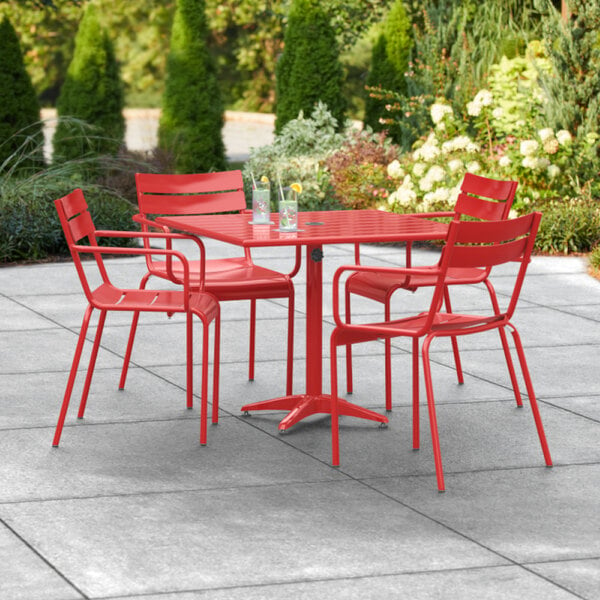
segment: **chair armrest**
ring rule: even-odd
[[[410,283],[410,275],[438,275],[440,271],[436,264],[432,267],[424,268],[414,267],[410,268],[402,267],[386,267],[359,265],[343,265],[336,270],[333,279],[333,314],[336,325],[341,326],[345,324],[340,318],[339,301],[339,291],[340,279],[345,272],[365,272],[404,275],[407,277],[407,283]]]
[[[172,249],[170,243],[171,239],[180,239],[193,240],[198,247],[200,259],[200,290],[204,290],[205,268],[206,256],[204,244],[197,237],[184,234],[174,233],[134,232],[106,230],[98,230],[94,232],[96,237],[120,238],[133,239],[162,239],[166,240],[168,245],[166,249],[152,248],[139,248],[135,249],[129,248],[123,250],[136,250],[132,254],[149,256],[156,255],[162,255],[167,257],[166,264],[168,274],[171,281],[176,284],[183,285],[181,279],[174,274],[172,268],[172,257],[184,257],[188,273],[188,285],[189,283],[189,262],[183,253]],[[90,248],[89,246],[77,246],[78,249],[85,249]],[[123,254],[128,253],[124,251],[116,253]],[[108,247],[101,246],[104,249]]]

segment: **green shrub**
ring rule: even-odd
[[[16,33],[6,16],[0,24],[0,166],[17,153],[21,155],[20,168],[33,168],[43,166],[42,126],[39,114],[40,107],[30,79],[23,63],[23,58]]]
[[[571,252],[587,252],[600,242],[600,206],[597,201],[586,199],[566,199],[547,202],[536,206],[543,214],[536,241],[536,250],[543,252],[567,254]]]
[[[167,74],[162,113],[159,128],[159,148],[173,154],[177,173],[184,173],[216,171],[225,169],[225,149],[222,137],[223,118],[223,105],[219,88],[216,66],[206,45],[207,29],[204,0],[178,0],[171,35],[171,44],[167,64]]]
[[[58,162],[93,155],[116,154],[123,143],[125,131],[125,122],[122,114],[123,104],[123,88],[113,47],[106,31],[100,26],[96,7],[89,2],[80,24],[75,41],[75,49],[57,104],[57,110],[60,117],[74,117],[89,124],[94,130],[92,135],[84,137],[78,135],[70,120],[60,119],[54,137],[54,160]]]
[[[280,133],[286,123],[298,117],[299,113],[310,114],[318,101],[325,103],[340,127],[343,125],[346,103],[345,97],[342,93],[343,73],[340,61],[336,36],[328,15],[317,0],[294,0],[290,10],[284,40],[284,50],[277,64],[276,71],[276,133]]]
[[[383,133],[374,134],[366,130],[361,132],[357,131],[352,131],[340,149],[331,154],[326,160],[325,165],[330,177],[330,184],[335,199],[345,208],[354,209],[372,208],[387,202],[390,187],[393,187],[392,180],[387,171],[388,165],[397,158],[398,150]]]
[[[600,243],[594,247],[589,255],[588,259],[591,267],[596,274],[600,276]]]
[[[305,118],[303,114],[287,123],[271,145],[253,149],[244,167],[244,172],[247,198],[250,197],[251,173],[257,178],[266,175],[271,182],[273,208],[275,208],[277,184],[280,180],[283,186],[295,182],[301,182],[304,191],[298,197],[300,207],[305,210],[324,210],[328,208],[338,208],[339,204],[332,197],[329,186],[329,175],[324,168],[324,163],[329,154],[340,147],[344,140],[344,135],[336,132],[339,124],[323,103],[317,103],[310,118]],[[346,123],[347,128],[351,125]]]

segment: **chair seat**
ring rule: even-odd
[[[211,292],[220,300],[238,300],[282,297],[289,297],[291,284],[288,276],[279,272],[259,266],[243,257],[222,259],[207,259],[205,265],[205,290]],[[166,261],[154,261],[152,269],[152,274],[168,279]],[[199,261],[190,261],[190,287],[198,286]],[[173,273],[178,277],[182,275],[181,266],[173,263]]]
[[[428,312],[406,318],[363,325],[345,325],[343,329],[339,329],[336,333],[337,344],[359,343],[389,337],[405,336],[412,337],[419,337],[424,335],[423,327],[426,323],[429,314]],[[441,335],[463,335],[490,327],[497,328],[500,320],[505,318],[501,315],[486,316],[440,312],[435,314],[433,322],[429,330],[430,333],[437,333]]]
[[[184,305],[184,292],[176,290],[119,289],[109,284],[103,284],[92,292],[92,301],[95,307],[99,309],[129,311],[139,310],[143,306],[143,311],[162,312],[185,312]],[[201,292],[190,294],[190,308],[203,313],[210,322],[217,316],[219,308],[217,300],[210,294]]]
[[[405,275],[399,276],[389,273],[379,273],[359,272],[355,273],[348,278],[347,289],[351,293],[366,297],[385,304],[389,296],[397,289],[406,289],[413,292],[420,287],[436,286],[437,280],[438,266],[429,267],[419,267],[420,270],[431,268],[432,275],[413,275],[409,277]],[[460,284],[473,284],[483,282],[487,276],[487,270],[478,268],[450,268],[447,274],[446,281],[447,285]]]

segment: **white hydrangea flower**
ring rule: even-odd
[[[509,156],[504,155],[499,159],[498,163],[500,167],[505,168],[510,166],[512,162]]]
[[[466,148],[473,141],[467,136],[456,136],[452,141],[454,150],[461,150]]]
[[[445,104],[438,103],[434,103],[430,108],[430,112],[433,123],[437,125],[443,120],[444,116],[448,114],[453,116],[453,112],[451,107]]]
[[[470,173],[475,173],[479,171],[480,171],[481,167],[478,161],[470,161],[466,166],[466,170]]]
[[[418,162],[414,164],[413,169],[413,174],[418,177],[422,177],[425,172],[426,168],[426,164],[419,162]]]
[[[426,143],[421,149],[420,157],[427,162],[430,162],[439,156],[440,152],[440,148],[437,146],[432,144]]]
[[[501,119],[504,115],[504,110],[500,107],[496,107],[492,112],[492,114],[493,118],[497,119]]]
[[[426,192],[431,191],[433,187],[433,183],[430,179],[426,178],[422,178],[419,183],[419,189],[424,192]]]
[[[455,187],[450,190],[449,191],[449,196],[448,200],[450,204],[455,204],[458,199],[459,195],[461,192],[461,185],[459,182]]]
[[[448,162],[448,167],[452,173],[460,170],[464,167],[464,164],[462,160],[457,158],[458,159],[453,159]]]
[[[545,157],[540,157],[536,159],[536,168],[540,170],[546,169],[551,163],[549,159]]]
[[[433,193],[433,200],[436,201],[445,202],[449,199],[450,195],[450,190],[446,187],[438,187]]]
[[[517,211],[514,208],[509,211],[509,215],[508,218],[511,219],[517,218],[519,216]]]
[[[442,143],[441,149],[443,154],[448,154],[454,151],[454,142],[453,140],[449,140]]]
[[[466,152],[472,153],[476,153],[480,151],[480,145],[475,142],[471,142],[465,147]]]
[[[532,156],[525,156],[522,161],[521,163],[524,168],[532,169],[536,169],[538,165],[538,163],[537,158],[536,158]]]
[[[416,195],[415,191],[410,188],[401,187],[395,192],[398,202],[403,205],[409,205],[417,199],[417,195]]]
[[[426,179],[430,179],[433,182],[440,182],[444,180],[446,175],[444,170],[441,166],[437,165],[433,165],[428,171],[425,177]]]
[[[563,146],[567,145],[572,142],[572,137],[569,131],[565,130],[561,130],[556,133],[556,137],[560,145]]]
[[[538,131],[538,136],[539,136],[542,143],[544,143],[548,140],[552,139],[554,136],[554,132],[552,128],[545,128]]]
[[[473,101],[468,103],[467,103],[466,107],[467,109],[467,113],[471,116],[479,116],[481,112],[482,106]]]
[[[553,179],[559,175],[561,171],[560,167],[552,164],[547,167],[547,173],[549,178]]]
[[[446,130],[446,126],[445,122],[442,121],[436,125],[436,130],[443,132]]]
[[[539,143],[535,140],[523,140],[520,145],[520,153],[524,156],[529,157],[533,155],[539,148]]]
[[[398,179],[404,176],[404,172],[398,160],[394,159],[387,167],[387,174],[394,179]]]
[[[481,89],[476,95],[473,101],[481,106],[490,106],[493,102],[493,97],[492,92],[486,89]]]
[[[559,144],[558,140],[557,140],[553,138],[546,140],[543,145],[544,151],[549,154],[554,154],[558,152],[559,148]]]

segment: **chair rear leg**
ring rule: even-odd
[[[193,409],[193,317],[193,313],[188,310],[186,317],[186,405],[187,409]]]
[[[213,367],[213,397],[212,420],[213,425],[218,423],[219,397],[219,382],[220,360],[220,311],[218,311],[215,320],[214,336]]]
[[[293,362],[294,340],[294,328],[295,306],[295,294],[293,286],[290,286],[290,294],[288,298],[288,324],[287,347],[287,362],[286,385],[286,395],[292,395],[293,387]]]
[[[89,363],[85,382],[80,403],[78,414],[79,419],[83,419],[86,406],[96,361],[99,347],[102,335],[107,312],[106,310],[101,310],[95,338]]]
[[[139,316],[139,311],[135,311],[133,315],[132,322],[122,369],[119,385],[120,390],[124,389],[128,371],[134,340],[136,333]],[[149,272],[141,280],[139,288],[144,290],[151,275]]]
[[[458,344],[456,336],[451,336],[451,342],[455,363],[457,375],[458,383],[460,384],[464,384],[464,379],[461,362],[459,351]],[[444,289],[444,301],[446,308],[447,313],[452,313],[452,309],[450,301],[449,291],[447,285]]]
[[[84,315],[76,348],[66,388],[52,445],[58,447],[72,392],[80,359],[82,352],[90,319],[93,309],[89,304]]]
[[[353,394],[353,381],[352,358],[352,344],[347,344],[345,348],[346,350],[346,382],[347,394]],[[346,286],[345,295],[345,322],[350,325],[351,322],[351,295]]]
[[[549,467],[553,465],[543,426],[537,402],[523,348],[520,337],[515,327],[511,324],[509,324],[515,343],[528,395],[534,418],[535,423],[546,464]]]
[[[427,337],[422,347],[424,374],[427,398],[433,450],[436,472],[438,488],[439,492],[444,492],[445,488],[441,452],[439,440],[437,421],[436,415],[429,357],[429,348],[432,338]]]
[[[254,376],[255,362],[255,347],[256,325],[256,300],[251,298],[250,305],[250,321],[249,344],[249,372],[248,377],[249,381],[254,381],[255,375]]]
[[[508,368],[510,378],[514,393],[517,406],[522,408],[523,404],[518,382],[506,334],[504,328],[500,328],[499,333]],[[491,283],[487,280],[484,281],[489,294],[494,312],[494,314],[499,314],[500,310],[495,291]]]
[[[202,362],[202,373],[201,396],[201,413],[200,417],[201,421],[200,430],[200,445],[207,445],[207,423],[208,401],[208,376],[209,370],[208,366],[209,360],[209,323],[206,318],[202,318],[203,325]]]
[[[392,378],[391,355],[391,340],[389,337],[384,340],[385,370],[385,403],[387,412],[391,412],[392,408]],[[390,321],[391,317],[391,310],[390,305],[391,299],[387,297],[384,307],[384,317],[385,321]]]

